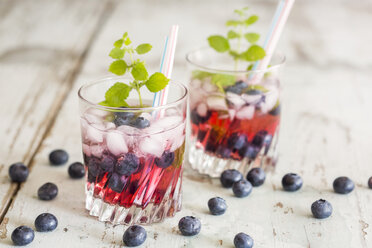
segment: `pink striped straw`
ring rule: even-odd
[[[264,44],[264,48],[266,52],[266,56],[261,60],[256,62],[251,70],[263,70],[267,68],[271,60],[273,54],[278,42],[291,10],[295,1],[296,0],[281,0],[278,5],[268,33]],[[264,74],[263,72],[259,72],[254,75],[250,80],[249,84],[256,84],[260,82]]]
[[[166,40],[165,46],[161,62],[160,71],[162,73],[168,78],[170,79],[171,77],[174,61],[175,52],[178,33],[179,26],[177,25],[172,25],[170,33]],[[169,90],[169,85],[167,85],[162,91],[155,93],[153,104],[154,107],[159,106],[166,104],[167,99]]]

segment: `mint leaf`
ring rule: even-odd
[[[157,72],[153,74],[152,74],[145,84],[149,91],[153,92],[154,93],[159,91],[165,88],[169,81],[169,79],[165,77],[162,73],[158,72]]]
[[[265,57],[266,54],[264,49],[261,47],[257,45],[252,45],[248,50],[241,54],[241,56],[244,60],[249,61],[255,61],[260,60]]]
[[[244,9],[240,10],[241,9],[237,9],[233,11],[235,12],[233,13],[235,13],[241,16],[242,17],[246,16],[245,15],[245,13]]]
[[[253,69],[253,64],[250,64],[247,68],[246,70],[249,71]]]
[[[230,49],[229,54],[235,59],[239,59],[240,58],[240,54],[235,51],[231,50]]]
[[[112,57],[114,59],[122,59],[124,56],[124,52],[125,54],[124,50],[123,50],[118,47],[115,47],[110,51],[109,56]]]
[[[127,37],[124,42],[125,45],[127,46],[131,44],[132,43],[129,37]]]
[[[120,40],[115,41],[114,46],[118,48],[121,48],[123,44],[123,39],[118,39]]]
[[[246,33],[244,36],[248,42],[252,43],[252,44],[257,42],[259,40],[260,36],[258,33]]]
[[[128,105],[125,100],[126,99],[127,99],[132,88],[124,83],[118,82],[117,82],[106,91],[105,96],[105,101],[101,105],[105,104],[109,106],[114,107],[128,106]]]
[[[123,35],[123,40],[125,40],[128,36],[128,32],[125,32]]]
[[[208,41],[210,46],[218,52],[225,52],[229,50],[230,48],[230,46],[228,40],[224,37],[219,35],[216,35],[208,37]]]
[[[199,70],[195,70],[193,71],[192,72],[192,78],[195,79],[203,79],[207,77],[209,77],[214,74],[204,71]]]
[[[239,25],[244,24],[240,21],[236,20],[229,20],[226,22],[226,26],[230,26],[237,27]]]
[[[148,78],[148,73],[145,67],[143,62],[138,62],[140,63],[135,63],[132,68],[131,73],[135,80],[141,81],[149,79]]]
[[[137,54],[144,54],[148,52],[152,49],[152,46],[150,44],[146,43],[145,44],[141,44],[138,46],[137,47],[135,50],[136,50]]]
[[[123,60],[117,60],[113,62],[112,62],[109,68],[109,71],[117,75],[121,75],[125,74],[125,73],[127,69],[127,65],[125,61]]]
[[[236,80],[235,81],[235,76],[227,74],[214,74],[212,77],[212,83],[219,85],[223,87],[227,86],[232,85],[234,84]]]
[[[227,35],[228,40],[229,39],[233,39],[241,37],[240,36],[238,33],[232,30],[230,30]]]
[[[247,19],[244,21],[245,25],[247,26],[251,25],[257,21],[258,20],[258,16],[254,15],[251,16]]]

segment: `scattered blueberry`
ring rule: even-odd
[[[192,236],[196,235],[200,232],[201,228],[201,224],[200,220],[192,216],[186,216],[182,218],[181,218],[178,225],[179,229],[184,236]]]
[[[254,244],[254,242],[252,238],[248,235],[244,233],[240,232],[242,233],[238,233],[234,238],[234,244],[236,248],[252,248]]]
[[[252,145],[248,145],[243,147],[239,150],[239,155],[242,157],[246,157],[250,159],[255,159],[260,150],[260,148],[256,146]]]
[[[114,191],[118,193],[121,193],[123,191],[127,178],[127,176],[121,176],[115,173],[112,173],[112,174],[108,181],[108,187],[112,189]]]
[[[19,246],[23,246],[31,243],[34,239],[34,232],[30,227],[24,226],[19,226],[12,232],[11,237],[12,240],[15,245]]]
[[[234,183],[232,187],[233,192],[236,197],[242,198],[248,196],[252,191],[252,185],[250,182],[243,179],[239,181]]]
[[[302,178],[298,175],[294,173],[287,173],[282,179],[282,185],[284,190],[286,191],[293,192],[298,190],[302,187],[303,183]]]
[[[247,177],[246,177],[249,182],[255,187],[260,186],[264,183],[266,176],[266,175],[263,169],[261,168],[253,168],[248,172]]]
[[[119,174],[128,176],[135,172],[139,167],[140,163],[139,159],[135,154],[131,153],[128,153],[123,156],[125,157],[120,157],[117,162],[115,167],[115,171]]]
[[[25,182],[29,174],[29,170],[28,169],[23,163],[20,162],[12,164],[9,168],[9,175],[12,181],[15,182]]]
[[[140,116],[141,117],[137,117],[134,122],[131,123],[131,126],[135,127],[139,129],[143,129],[149,127],[150,125],[150,121],[145,118]]]
[[[270,114],[275,116],[280,114],[281,110],[281,106],[279,105],[275,107],[275,108],[270,111],[269,110],[269,114]]]
[[[147,237],[147,233],[145,229],[142,227],[137,225],[133,225],[133,226],[128,227],[128,229],[124,232],[123,239],[124,244],[129,247],[135,247],[140,245],[144,243]]]
[[[217,148],[216,152],[218,156],[219,155],[222,158],[230,158],[231,152],[232,151],[228,148],[221,145]]]
[[[58,149],[59,150],[55,150],[50,153],[49,156],[50,163],[53,165],[60,165],[64,164],[68,161],[69,157],[68,153],[64,150]]]
[[[252,141],[251,144],[258,147],[262,147],[262,145],[263,145],[265,141],[265,137],[266,137],[268,133],[266,130],[262,130],[258,132],[257,132]]]
[[[229,86],[225,89],[226,92],[230,92],[240,95],[244,89],[248,87],[246,83],[243,81],[239,81],[237,82],[233,85]]]
[[[175,158],[175,156],[174,152],[171,152],[167,150],[166,151],[165,150],[160,158],[155,158],[155,164],[159,167],[164,169],[170,166],[173,162]]]
[[[197,113],[196,109],[195,109],[191,111],[190,116],[191,122],[195,124],[196,125],[204,123],[209,120],[211,113],[209,110],[206,115],[207,116],[201,116]]]
[[[354,186],[355,188],[353,181],[347,177],[339,177],[335,179],[333,183],[333,187],[335,192],[341,194],[347,194],[354,190]]]
[[[68,173],[72,179],[73,178],[76,179],[84,177],[85,173],[85,169],[83,164],[79,162],[75,162],[70,165],[68,169]]]
[[[322,199],[315,201],[311,206],[311,210],[314,217],[318,219],[323,219],[328,217],[332,214],[332,210],[333,210],[332,206],[328,201]]]
[[[100,167],[104,172],[112,172],[114,169],[116,163],[116,159],[112,156],[108,154],[104,154],[101,160]]]
[[[368,181],[368,186],[371,190],[372,188],[372,177],[370,177]]]
[[[47,232],[55,230],[58,225],[58,221],[56,217],[52,214],[48,213],[42,213],[44,214],[40,214],[35,220],[35,227],[38,232]]]
[[[89,174],[93,176],[93,177],[97,177],[100,171],[100,166],[99,168],[100,162],[101,161],[97,158],[93,157],[91,158],[90,158],[87,165]]]
[[[231,188],[235,182],[237,182],[243,179],[243,175],[237,170],[233,169],[228,169],[230,170],[225,170],[221,175],[220,180],[223,187],[227,188]]]
[[[53,183],[48,182],[41,186],[38,190],[38,195],[39,199],[47,201],[50,200],[54,199],[57,195],[58,194],[58,190],[57,186]]]
[[[227,208],[227,206],[226,202],[223,198],[217,197],[213,197],[215,198],[211,198],[208,202],[208,206],[210,211],[212,215],[220,215],[224,214]]]
[[[247,145],[248,141],[247,136],[244,134],[234,133],[228,138],[227,143],[228,147],[231,149],[236,149],[238,150],[242,148]]]

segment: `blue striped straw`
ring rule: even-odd
[[[168,36],[166,36],[165,43],[162,56],[160,67],[160,72],[162,72],[164,63],[165,56],[166,56],[168,40]],[[161,93],[162,92],[156,92],[154,96],[153,102],[152,106],[158,106],[159,104]]]

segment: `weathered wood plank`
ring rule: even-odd
[[[192,171],[186,170],[184,181],[184,199],[183,210],[174,218],[148,228],[148,238],[144,247],[232,247],[232,240],[235,234],[242,231],[250,234],[255,240],[255,247],[283,247],[287,248],[308,247],[372,247],[371,191],[365,185],[372,172],[368,165],[372,163],[372,157],[369,152],[372,120],[368,115],[372,100],[369,95],[372,89],[370,82],[372,75],[366,68],[372,61],[362,50],[339,52],[344,47],[355,46],[366,47],[367,41],[344,36],[344,29],[333,29],[332,38],[328,38],[330,27],[323,23],[330,23],[335,26],[347,14],[354,16],[353,24],[343,23],[345,29],[365,36],[368,25],[365,21],[370,7],[367,3],[361,2],[353,8],[347,4],[338,6],[335,2],[314,1],[310,4],[298,1],[281,47],[290,55],[283,79],[284,107],[280,141],[280,160],[275,171],[268,175],[265,185],[254,190],[248,198],[240,199],[233,197],[231,191],[221,188],[217,180],[212,180],[195,175]],[[65,147],[71,155],[71,162],[81,159],[76,89],[84,82],[101,77],[106,71],[106,66],[109,62],[107,51],[112,41],[123,28],[116,23],[125,23],[124,27],[138,41],[159,40],[154,46],[154,58],[148,62],[155,70],[158,65],[156,57],[161,51],[163,34],[167,33],[169,24],[177,21],[183,27],[179,41],[176,60],[175,77],[183,81],[187,80],[183,57],[184,53],[201,44],[207,34],[220,31],[223,17],[229,15],[230,1],[197,1],[192,1],[172,4],[168,1],[157,1],[158,5],[146,6],[151,2],[125,1],[118,6],[94,45],[78,78],[50,134],[43,143],[34,160],[34,166],[29,180],[19,192],[12,208],[7,214],[0,231],[3,244],[10,244],[10,233],[17,226],[23,224],[32,226],[36,216],[43,212],[52,212],[59,218],[59,227],[52,233],[38,233],[31,247],[49,247],[51,243],[58,247],[118,247],[122,246],[121,237],[126,227],[101,223],[88,216],[84,209],[84,181],[68,179],[66,167],[55,168],[48,165],[47,156],[51,149]],[[187,238],[180,236],[177,230],[177,222],[183,215],[194,215],[202,219],[202,232],[197,237]],[[311,217],[310,208],[311,202],[323,197],[333,203],[334,211],[331,218],[319,221]],[[281,178],[286,172],[297,172],[304,177],[304,187],[297,193],[282,192],[280,184]],[[342,175],[350,176],[357,185],[356,191],[346,196],[333,194],[332,189],[332,179]],[[36,197],[37,188],[46,181],[56,182],[60,189],[60,195],[52,202],[39,202]],[[217,195],[227,199],[229,208],[225,215],[217,217],[208,215],[206,200]],[[251,4],[263,14],[263,20],[270,20],[267,8],[274,8],[274,2],[259,2]],[[297,34],[305,27],[311,26],[311,33]],[[204,27],[199,20],[205,20],[205,12],[211,18]],[[147,20],[154,20],[154,28],[148,28]],[[244,1],[236,1],[235,5],[243,5]],[[336,44],[334,40],[344,40]],[[141,9],[141,15],[136,14]]]
[[[0,123],[2,146],[0,150],[1,163],[0,168],[0,217],[6,209],[13,194],[17,189],[18,185],[9,183],[7,172],[9,164],[19,161],[29,164],[33,156],[71,87],[72,82],[79,68],[92,40],[91,38],[102,20],[103,15],[107,1],[93,2],[87,6],[84,1],[41,1],[5,1],[1,3],[0,28],[0,81],[1,103],[0,114],[3,118]]]

